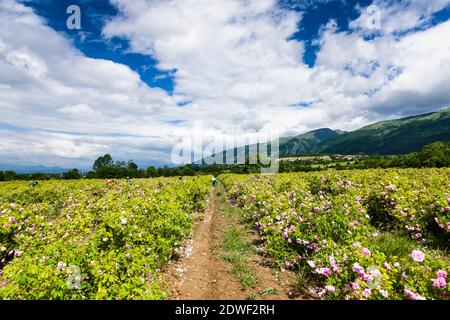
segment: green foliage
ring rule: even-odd
[[[345,133],[323,143],[319,147],[320,153],[345,154],[376,154],[387,155],[404,154],[418,151],[428,144],[438,141],[450,141],[450,107],[439,112],[396,120],[385,121],[374,124],[349,133]]]
[[[73,169],[67,172],[62,175],[63,179],[80,179],[81,177],[81,175],[78,169]]]
[[[448,247],[450,231],[450,169],[420,169],[386,170],[377,170],[331,171],[314,173],[284,174],[269,176],[249,176],[223,175],[219,177],[226,189],[231,202],[244,210],[246,218],[254,224],[265,242],[268,252],[275,260],[281,269],[290,269],[302,276],[303,283],[311,283],[316,294],[331,299],[448,299],[450,295],[450,286],[434,284],[439,274],[450,273],[450,261],[448,257]],[[415,261],[412,254],[417,251],[423,252],[424,261]]]
[[[110,154],[106,154],[106,155],[100,157],[94,162],[93,169],[94,171],[98,171],[103,168],[108,167],[112,167],[114,164],[113,160]]]
[[[146,180],[136,180],[131,183],[121,180],[110,185],[101,180],[41,181],[37,187],[32,189],[24,182],[0,183],[0,266],[5,286],[0,288],[0,298],[7,299],[162,299],[168,297],[168,292],[160,273],[174,252],[191,232],[193,225],[193,211],[202,211],[210,190],[210,177],[166,178]]]

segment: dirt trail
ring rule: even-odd
[[[220,213],[218,209],[219,203],[215,190],[213,190],[206,210],[204,216],[203,220],[198,222],[192,239],[187,245],[184,255],[180,261],[172,262],[169,267],[168,276],[173,293],[173,299],[180,300],[238,300],[245,299],[245,295],[241,289],[239,284],[231,275],[227,266],[219,259],[217,250],[215,246],[220,236]]]
[[[220,244],[222,243],[227,226],[240,224],[235,218],[223,216],[221,212],[221,204],[214,188],[208,201],[208,205],[202,220],[198,222],[192,239],[186,243],[184,252],[179,260],[171,262],[166,273],[172,292],[172,299],[179,300],[243,300],[251,298],[260,300],[267,299],[299,299],[299,295],[295,294],[292,285],[294,278],[293,274],[276,272],[271,268],[269,259],[265,256],[263,248],[259,243],[259,238],[257,234],[249,231],[248,238],[256,247],[261,254],[249,254],[249,267],[253,269],[258,282],[257,287],[243,289],[241,284],[233,274],[231,265],[220,259]],[[263,294],[266,288],[274,289],[270,295]]]

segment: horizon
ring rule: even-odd
[[[83,173],[86,173],[93,170],[92,165],[83,167],[71,167],[47,166],[40,164],[16,164],[0,163],[0,171],[14,171],[20,174],[48,173],[57,174],[73,169],[76,169]],[[292,136],[280,137],[280,139],[292,139],[302,135],[322,130],[330,130],[336,132],[341,132],[342,134],[349,133],[377,124],[377,123],[388,122],[392,120],[400,120],[433,114],[439,112],[450,109],[450,107],[445,107],[434,112],[424,114],[412,115],[408,117],[397,119],[391,119],[381,120],[356,129],[351,131],[344,131],[339,129],[329,128],[319,128]],[[179,164],[171,162],[166,163],[162,162],[147,162],[135,161],[132,159],[114,159],[118,161],[127,161],[131,160],[137,164],[140,169],[145,169],[151,166],[158,168],[166,166],[171,167],[181,167],[189,163]],[[247,143],[242,145],[238,145],[234,148],[238,149],[248,145]],[[270,143],[271,139],[263,142],[256,142],[259,144],[263,144]],[[189,164],[198,165],[196,162],[200,159],[195,159]],[[42,169],[49,169],[52,171],[44,172],[36,171]],[[217,152],[220,153],[227,151],[225,148]],[[34,171],[27,172],[24,170],[30,170],[29,168]],[[103,155],[99,154],[96,158]],[[203,156],[201,160],[205,160]],[[15,167],[18,171],[14,170]],[[113,159],[114,155],[112,155]]]
[[[105,0],[93,1],[4,0],[0,4],[0,89],[2,116],[0,120],[0,165],[88,168],[98,156],[109,153],[118,160],[134,159],[136,163],[171,163],[171,150],[201,122],[207,138],[252,137],[275,127],[281,137],[292,137],[322,128],[350,132],[378,122],[436,112],[450,107],[450,48],[446,45],[450,31],[450,0],[427,1],[349,0],[292,1],[288,0],[219,0],[214,3],[202,0],[146,1]],[[68,27],[76,20],[76,11],[67,11],[72,4],[80,9],[79,26]]]
[[[27,174],[42,173],[59,174],[75,168],[81,172],[79,173],[86,173],[93,170],[92,165],[87,167],[69,167],[65,168],[56,166],[52,167],[36,164],[19,164],[21,165],[14,164],[0,163],[0,171],[14,171],[19,174]],[[322,130],[330,130],[336,132],[341,132],[342,134],[351,133],[360,129],[380,123],[411,118],[429,115],[449,109],[450,107],[439,109],[438,111],[425,114],[415,115],[409,117],[398,119],[383,120],[369,124],[364,127],[358,128],[352,131],[343,131],[339,129],[325,128],[319,128],[293,136],[285,137],[280,137],[280,139],[292,139],[305,134],[316,132]],[[145,169],[152,166],[157,168],[168,167],[181,167],[188,164],[195,165],[200,165],[196,162],[201,159],[194,160],[190,163],[185,163],[181,164],[171,163],[146,162],[135,161],[131,159],[114,159],[118,161],[132,161],[136,163],[140,169]],[[243,145],[236,145],[235,150],[249,145],[245,144]],[[263,142],[256,142],[259,144],[264,144],[272,142],[268,140]],[[221,149],[218,153],[226,152],[226,149]],[[206,160],[202,156],[201,161]],[[283,156],[287,158],[292,156]],[[215,157],[211,155],[207,157]],[[38,170],[45,170],[42,172]],[[27,170],[33,170],[31,171],[25,171]]]

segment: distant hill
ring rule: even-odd
[[[320,152],[320,145],[328,141],[335,139],[345,132],[339,131],[335,131],[328,128],[322,128],[293,137],[289,138],[281,138],[279,144],[280,156],[289,156],[311,154],[315,154]]]
[[[450,108],[437,112],[395,120],[384,121],[373,124],[352,132],[345,133],[322,143],[317,147],[321,153],[340,154],[369,154],[392,155],[402,154],[419,151],[426,145],[438,141],[450,141]]]
[[[58,167],[33,166],[12,165],[10,164],[0,164],[0,171],[13,171],[17,173],[18,174],[31,174],[35,173],[52,174],[60,174],[69,171],[69,169],[66,169]]]
[[[420,151],[424,146],[437,141],[450,141],[450,108],[436,112],[395,120],[382,121],[362,128],[352,132],[347,132],[325,128],[320,129],[309,132],[293,137],[280,138],[279,143],[279,149],[280,157],[321,154],[343,154],[350,155],[363,154],[372,155],[376,154],[383,155],[394,155],[403,154]],[[250,148],[248,145],[233,149],[235,154],[245,148],[247,156]],[[223,154],[225,160],[225,151]],[[204,159],[212,159],[210,157]]]

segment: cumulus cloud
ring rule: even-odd
[[[134,156],[130,147],[120,143],[115,136],[136,136],[151,142],[155,135],[166,139],[166,149],[170,144],[175,131],[165,121],[184,112],[176,106],[176,101],[160,88],[151,88],[141,81],[139,75],[126,66],[106,60],[87,58],[74,47],[69,40],[46,25],[44,21],[29,8],[15,1],[5,0],[0,3],[0,107],[2,114],[0,125],[11,127],[8,131],[3,130],[0,160],[19,161],[36,160],[35,155],[39,154],[42,158],[36,162],[47,164],[59,161],[66,163],[71,162],[75,165],[87,165],[95,156],[104,151],[111,151],[115,154],[120,153],[125,159]],[[65,134],[55,136],[53,132],[60,132]],[[124,149],[116,151],[115,147]],[[103,140],[99,144],[96,140]]]
[[[409,31],[418,28],[426,27],[430,22],[433,14],[445,8],[450,4],[450,0],[402,0],[398,1],[378,0],[374,0],[370,9],[373,10],[367,10],[358,5],[357,8],[361,14],[359,18],[351,22],[350,25],[353,29],[358,29],[367,33],[380,32],[384,34],[400,33]],[[375,30],[370,27],[372,18],[378,9],[381,29]]]
[[[449,5],[449,0],[428,1],[422,0],[396,1],[377,0],[373,3],[381,9],[382,34],[367,40],[367,8],[356,7],[361,16],[350,24],[350,31],[340,31],[335,22],[331,21],[323,28],[318,43],[320,47],[315,68],[309,68],[300,60],[305,51],[301,40],[288,40],[301,24],[301,14],[282,8],[273,0],[254,1],[222,0],[211,2],[206,0],[138,1],[112,0],[121,13],[104,28],[104,34],[108,39],[115,36],[129,39],[133,51],[154,56],[160,61],[160,69],[177,69],[175,94],[196,102],[200,108],[215,110],[216,115],[229,106],[235,115],[230,120],[237,119],[240,124],[246,123],[246,115],[250,114],[259,130],[269,123],[285,130],[295,128],[312,128],[316,125],[354,129],[360,125],[383,118],[430,111],[450,105],[450,99],[444,93],[448,92],[449,80],[448,64],[450,53],[446,37],[449,33],[449,22],[436,26],[427,25],[433,14]],[[287,106],[310,101],[318,101],[312,106],[314,110],[290,110]],[[432,73],[437,75],[425,85],[422,80]],[[311,1],[296,2],[304,8],[313,5]],[[402,36],[397,33],[414,30]]]
[[[450,21],[434,26],[430,23],[432,15],[450,4],[448,0],[373,1],[381,8],[381,32],[365,29],[368,16],[365,8],[357,7],[361,16],[350,24],[350,30],[342,30],[332,21],[322,28],[317,44],[319,48],[316,65],[312,69],[303,63],[304,45],[302,39],[291,39],[302,23],[302,13],[274,0],[153,0],[110,0],[118,9],[119,15],[110,19],[103,29],[104,39],[119,37],[129,41],[130,51],[151,56],[157,60],[159,69],[171,71],[175,83],[174,94],[170,95],[162,89],[148,87],[129,66],[110,61],[86,57],[74,47],[70,41],[50,28],[29,8],[13,0],[5,0],[0,3],[0,96],[1,122],[0,159],[11,161],[34,161],[46,164],[86,165],[98,154],[109,152],[119,159],[169,160],[171,147],[192,132],[193,126],[200,121],[207,136],[239,137],[252,136],[265,129],[276,127],[281,134],[295,134],[322,127],[351,130],[377,120],[434,111],[450,105],[450,45],[447,40],[450,33]],[[314,5],[313,1],[303,1],[301,10]]]

